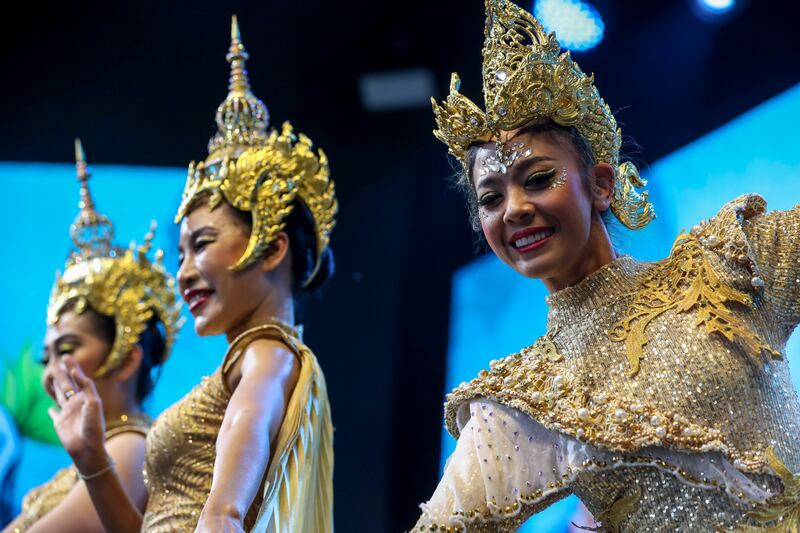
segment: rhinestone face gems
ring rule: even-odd
[[[563,166],[558,174],[549,185],[547,189],[555,189],[563,187],[567,181],[567,169]]]
[[[496,143],[496,144],[496,151],[495,155],[484,158],[480,161],[482,166],[480,175],[483,176],[491,172],[498,172],[502,174],[507,174],[508,170],[518,159],[530,157],[533,149],[521,142],[517,142],[513,144],[507,149],[505,149],[503,143]]]

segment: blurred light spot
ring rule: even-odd
[[[434,76],[430,70],[425,68],[363,74],[359,80],[359,88],[362,105],[366,110],[374,112],[400,110],[419,108],[429,109],[430,105],[430,98],[435,92]]]
[[[697,0],[699,7],[708,12],[714,14],[720,14],[731,10],[735,5],[735,0]]]
[[[555,32],[562,47],[574,51],[584,51],[593,48],[602,40],[604,32],[604,24],[602,18],[595,8],[586,2],[578,0],[536,0],[534,7],[534,14],[548,32]]]

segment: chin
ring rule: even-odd
[[[552,261],[547,257],[550,254],[545,254],[540,257],[523,260],[519,259],[510,265],[516,272],[525,277],[531,279],[544,279],[552,276],[554,270]]]
[[[222,333],[219,327],[216,327],[213,321],[209,320],[202,316],[199,316],[195,318],[194,328],[197,335],[202,336],[213,336]]]

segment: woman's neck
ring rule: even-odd
[[[248,315],[247,318],[226,333],[226,337],[229,344],[242,333],[254,327],[265,324],[275,320],[282,322],[289,325],[294,325],[295,321],[295,317],[294,302],[292,296],[265,298],[253,312]]]
[[[618,258],[605,225],[597,214],[593,220],[589,238],[585,249],[576,254],[572,263],[564,266],[558,276],[542,279],[549,293],[553,293],[576,284],[601,268]]]
[[[123,415],[132,416],[142,413],[141,403],[135,399],[134,391],[125,391],[125,383],[120,387],[114,387],[113,390],[105,390],[103,396],[103,412],[107,428],[109,423],[114,420],[119,420]]]

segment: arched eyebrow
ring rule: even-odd
[[[212,225],[205,225],[191,231],[187,238],[187,242],[190,244],[195,242],[198,237],[205,235],[211,235],[216,236],[218,233],[218,229]],[[179,253],[183,248],[179,239],[178,247]]]
[[[515,162],[514,166],[509,166],[509,172],[515,171],[518,173],[527,171],[532,166],[538,163],[551,161],[555,161],[555,158],[548,156],[535,156],[529,158],[521,159]],[[476,184],[476,189],[482,186],[490,186],[500,181],[501,181],[499,172],[491,172],[479,178]]]
[[[53,344],[56,346],[58,346],[63,343],[71,343],[75,344],[80,343],[80,339],[76,334],[68,333],[58,337]]]
[[[190,235],[190,242],[194,242],[198,237],[205,235],[211,235],[215,236],[220,232],[217,228],[211,225],[206,225],[192,231]]]

